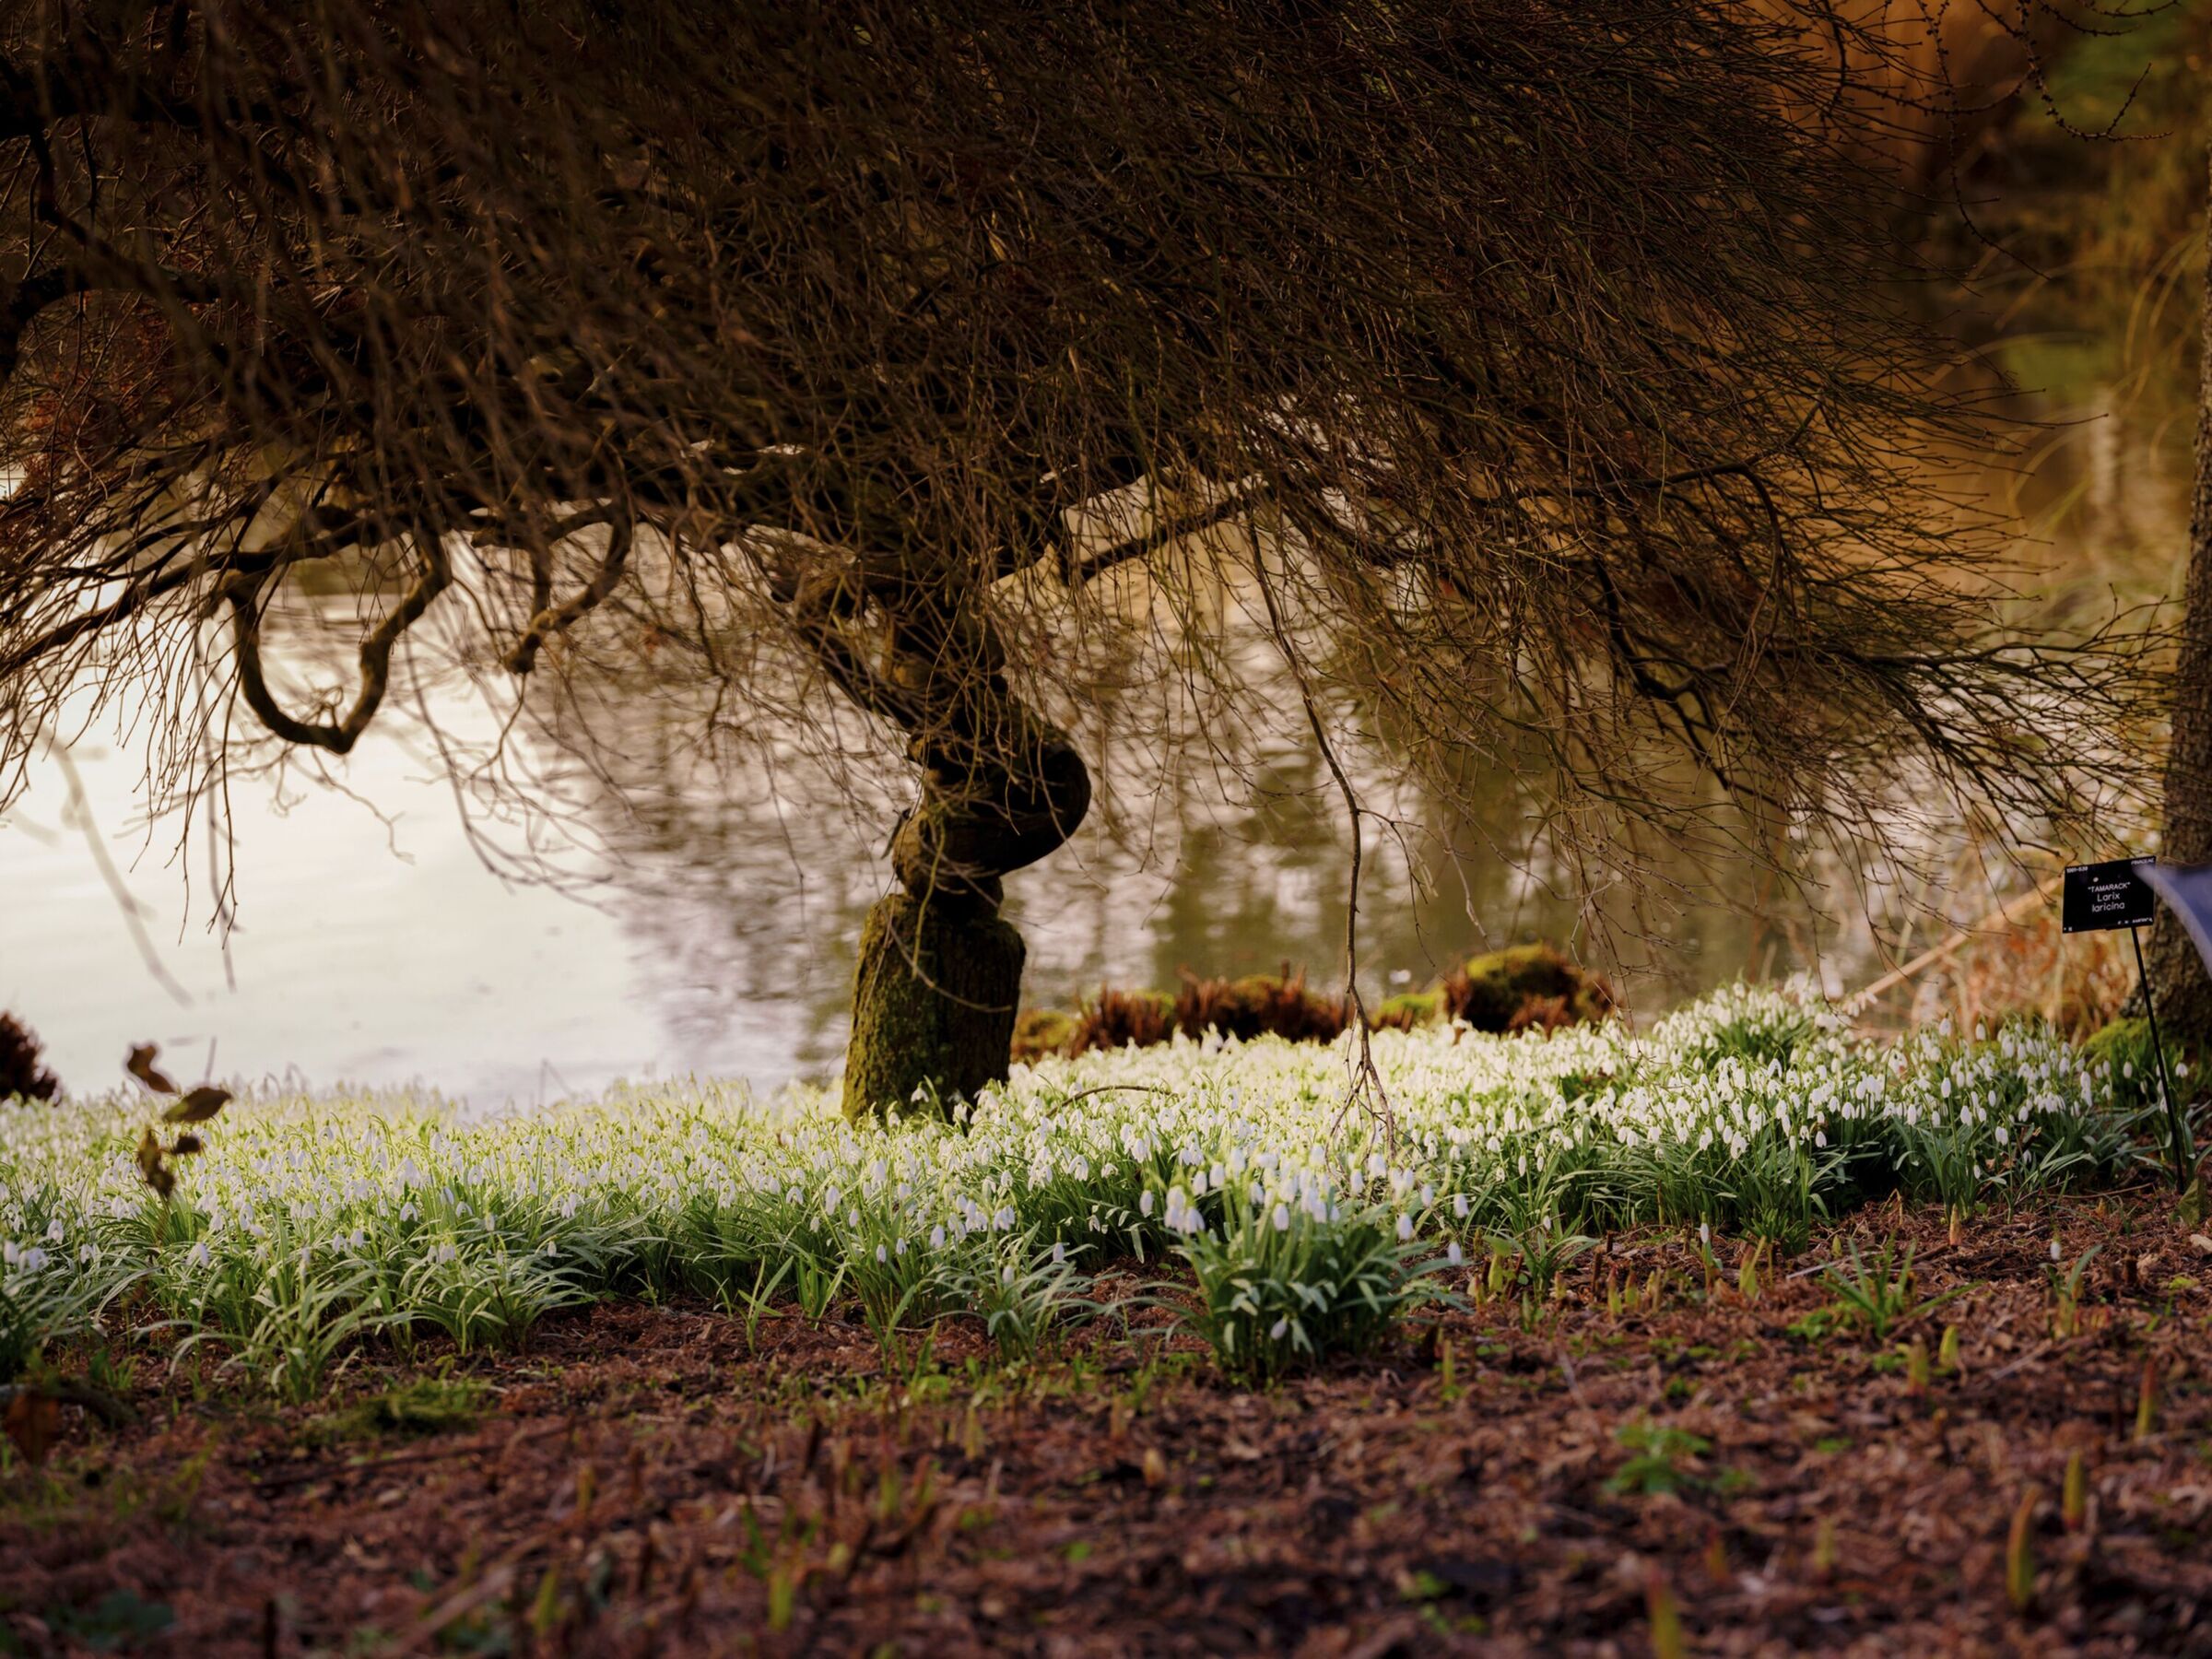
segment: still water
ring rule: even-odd
[[[836,1069],[860,916],[890,882],[880,817],[857,816],[802,776],[780,780],[774,794],[694,786],[677,764],[555,861],[577,879],[556,888],[490,867],[434,760],[403,726],[374,730],[335,771],[343,791],[300,782],[241,783],[229,803],[236,875],[234,925],[215,921],[206,826],[138,817],[145,758],[124,735],[35,761],[29,795],[0,820],[0,1004],[37,1030],[65,1088],[89,1093],[118,1084],[127,1044],[158,1039],[180,1076],[377,1087],[412,1082],[486,1106],[590,1093],[616,1080],[715,1073],[769,1086]],[[1030,941],[1027,1001],[1067,1004],[1102,982],[1170,986],[1181,968],[1222,975],[1302,963],[1320,984],[1341,979],[1345,829],[1317,758],[1295,730],[1267,739],[1227,790],[1203,767],[1159,787],[1125,779],[1106,757],[1098,807],[1076,843],[1009,881],[1008,912]],[[1983,488],[2023,513],[2028,582],[2112,587],[2133,597],[2178,592],[2188,440],[2186,328],[2126,335],[2050,330],[2019,342],[2011,365],[2048,427],[2019,465],[1989,472]],[[1406,855],[1386,844],[1362,899],[1364,980],[1372,994],[1419,982],[1469,948],[1540,935],[1586,943],[1574,894],[1527,849],[1520,800],[1501,782],[1488,823],[1441,826],[1416,851],[1432,891],[1418,899]],[[1875,967],[1873,943],[1848,890],[1804,900],[1745,888],[1735,905],[1695,904],[1624,956],[1628,1000],[1646,1013],[1713,982],[1811,967],[1835,990],[1858,982]],[[1962,891],[1945,906],[1962,922],[1988,910],[1987,892]]]

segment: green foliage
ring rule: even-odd
[[[1230,1194],[1219,1223],[1195,1226],[1176,1247],[1196,1276],[1200,1301],[1191,1322],[1213,1347],[1224,1370],[1246,1381],[1263,1381],[1331,1358],[1370,1351],[1406,1312],[1424,1305],[1453,1300],[1436,1277],[1443,1265],[1433,1246],[1411,1241],[1387,1206],[1369,1206],[1320,1218],[1280,1203],[1271,1207]]]
[[[2147,1018],[2136,1017],[2112,1020],[2085,1040],[2080,1048],[2084,1058],[2105,1071],[2115,1105],[2123,1112],[2133,1111],[2149,1114],[2159,1112],[2159,1077],[2158,1054]],[[2168,1034],[2167,1058],[2176,1100],[2186,1112],[2202,1104],[2206,1093],[2203,1068],[2191,1063],[2193,1055]],[[2146,1123],[2145,1133],[2156,1133],[2158,1125]]]
[[[616,1093],[602,1101],[464,1124],[437,1103],[406,1100],[249,1101],[227,1112],[218,1143],[180,1167],[170,1201],[150,1194],[132,1157],[144,1107],[135,1100],[0,1115],[0,1365],[20,1371],[45,1344],[84,1333],[127,1289],[139,1324],[171,1320],[280,1395],[309,1398],[363,1346],[410,1347],[435,1332],[463,1353],[521,1343],[548,1312],[594,1298],[705,1295],[743,1316],[749,1339],[767,1316],[819,1318],[844,1300],[903,1356],[913,1327],[974,1316],[1009,1357],[1030,1353],[1089,1309],[1081,1264],[1180,1250],[1201,1279],[1206,1333],[1230,1369],[1254,1377],[1371,1347],[1405,1310],[1437,1296],[1443,1269],[1498,1258],[1497,1293],[1542,1319],[1552,1286],[1601,1230],[1656,1223],[1788,1240],[1872,1194],[2005,1200],[2132,1171],[2140,1155],[2100,1067],[2036,1027],[1968,1041],[1934,1030],[1885,1045],[1853,1038],[1828,1013],[1770,990],[1737,986],[1633,1033],[1606,1023],[1529,1040],[1429,1028],[1372,1038],[1399,1126],[1395,1141],[1357,1118],[1341,1125],[1344,1056],[1316,1044],[1172,1042],[1040,1063],[975,1104],[851,1125],[827,1094],[799,1088],[765,1100],[710,1083]],[[1877,1325],[1908,1313],[1877,1299]]]
[[[1962,1294],[1962,1287],[1920,1300],[1912,1268],[1912,1248],[1907,1244],[1900,1260],[1894,1237],[1885,1241],[1881,1253],[1870,1262],[1863,1257],[1855,1240],[1849,1244],[1850,1269],[1846,1272],[1840,1264],[1824,1270],[1823,1285],[1834,1294],[1841,1314],[1864,1327],[1875,1343],[1885,1342],[1892,1331]]]
[[[1688,1431],[1647,1419],[1622,1425],[1615,1438],[1630,1454],[1606,1482],[1606,1489],[1616,1496],[1671,1494],[1704,1484],[1700,1477],[1683,1466],[1683,1460],[1700,1459],[1712,1449],[1709,1441]]]
[[[1002,1357],[1024,1360],[1034,1359],[1052,1339],[1098,1312],[1099,1305],[1086,1295],[1090,1284],[1062,1246],[1055,1246],[1026,1256],[1022,1250],[1012,1250],[995,1270],[973,1275],[949,1274],[947,1283],[950,1300],[980,1316]]]
[[[475,1427],[486,1411],[490,1390],[476,1379],[452,1376],[447,1369],[372,1393],[339,1412],[318,1417],[311,1421],[307,1438],[317,1442],[390,1436],[407,1437],[455,1432]]]
[[[1011,1059],[1018,1063],[1027,1063],[1051,1055],[1065,1055],[1078,1052],[1074,1044],[1081,1025],[1077,1016],[1060,1009],[1030,1008],[1022,1010],[1017,1018],[1012,1040]]]
[[[1444,1018],[1443,997],[1440,989],[1396,994],[1383,1000],[1375,1009],[1372,1021],[1377,1029],[1410,1030],[1436,1023]]]
[[[88,1606],[61,1606],[50,1610],[45,1620],[55,1632],[79,1642],[95,1653],[128,1652],[164,1634],[175,1621],[173,1612],[165,1603],[146,1600],[129,1588],[112,1589]]]

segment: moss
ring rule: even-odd
[[[427,1374],[370,1395],[340,1412],[311,1418],[302,1432],[302,1440],[312,1446],[382,1436],[418,1436],[459,1431],[475,1426],[487,1411],[490,1389],[475,1379]]]
[[[1503,1032],[1535,1026],[1552,1027],[1600,1018],[1612,1011],[1615,998],[1603,978],[1581,968],[1550,943],[1536,942],[1473,957],[1460,970],[1445,977],[1441,992],[1449,1013],[1480,1031]]]
[[[844,1113],[852,1119],[906,1107],[924,1086],[941,1100],[977,1097],[986,1084],[1003,1081],[1007,1074],[1025,948],[1018,929],[990,910],[938,896],[926,904],[900,892],[876,901],[865,917],[859,951],[844,1092]]]
[[[2113,1019],[2085,1040],[2080,1046],[2085,1058],[2109,1065],[2115,1101],[2126,1108],[2148,1106],[2157,1100],[2158,1057],[2147,1018],[2135,1017]],[[2198,1067],[2203,1056],[2190,1045],[2177,1042],[2171,1031],[2164,1031],[2167,1065],[2185,1067],[2173,1079],[2174,1096],[2183,1109],[2193,1107],[2204,1088]]]
[[[1371,1022],[1376,1028],[1409,1030],[1439,1021],[1444,1015],[1443,996],[1440,990],[1396,994],[1387,998],[1375,1008]]]
[[[1347,1018],[1343,1001],[1318,994],[1305,984],[1302,971],[1293,974],[1287,967],[1281,975],[1251,975],[1230,981],[1198,978],[1186,971],[1174,1005],[1175,1026],[1187,1036],[1199,1036],[1210,1030],[1245,1041],[1270,1033],[1292,1041],[1330,1041],[1342,1032]]]
[[[1147,1046],[1166,1041],[1173,1030],[1173,998],[1150,991],[1124,991],[1102,986],[1097,997],[1084,1005],[1071,1049],[1074,1053],[1093,1050],[1117,1050],[1129,1045]]]
[[[1032,1008],[1022,1011],[1016,1019],[1011,1044],[1012,1061],[1023,1063],[1075,1052],[1073,1046],[1081,1026],[1077,1016],[1064,1010]]]

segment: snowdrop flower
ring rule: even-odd
[[[1269,1335],[1270,1340],[1279,1342],[1284,1338],[1289,1329],[1289,1323],[1287,1317],[1279,1317],[1270,1328]]]
[[[1274,1230],[1279,1232],[1288,1231],[1291,1223],[1288,1208],[1284,1203],[1278,1202],[1274,1206],[1271,1218]]]
[[[1414,1233],[1414,1225],[1411,1216],[1400,1212],[1396,1221],[1396,1235],[1400,1241],[1410,1241]]]
[[[930,1235],[930,1245],[933,1251],[942,1251],[946,1243],[946,1231],[941,1224],[934,1227]]]
[[[1450,1265],[1455,1266],[1461,1265],[1465,1258],[1463,1247],[1459,1241],[1455,1240],[1448,1244],[1447,1258]]]

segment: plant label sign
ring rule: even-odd
[[[2140,873],[2157,863],[2154,857],[2147,856],[2067,866],[2064,873],[2062,926],[2065,934],[2148,926],[2155,919],[2156,896]]]

